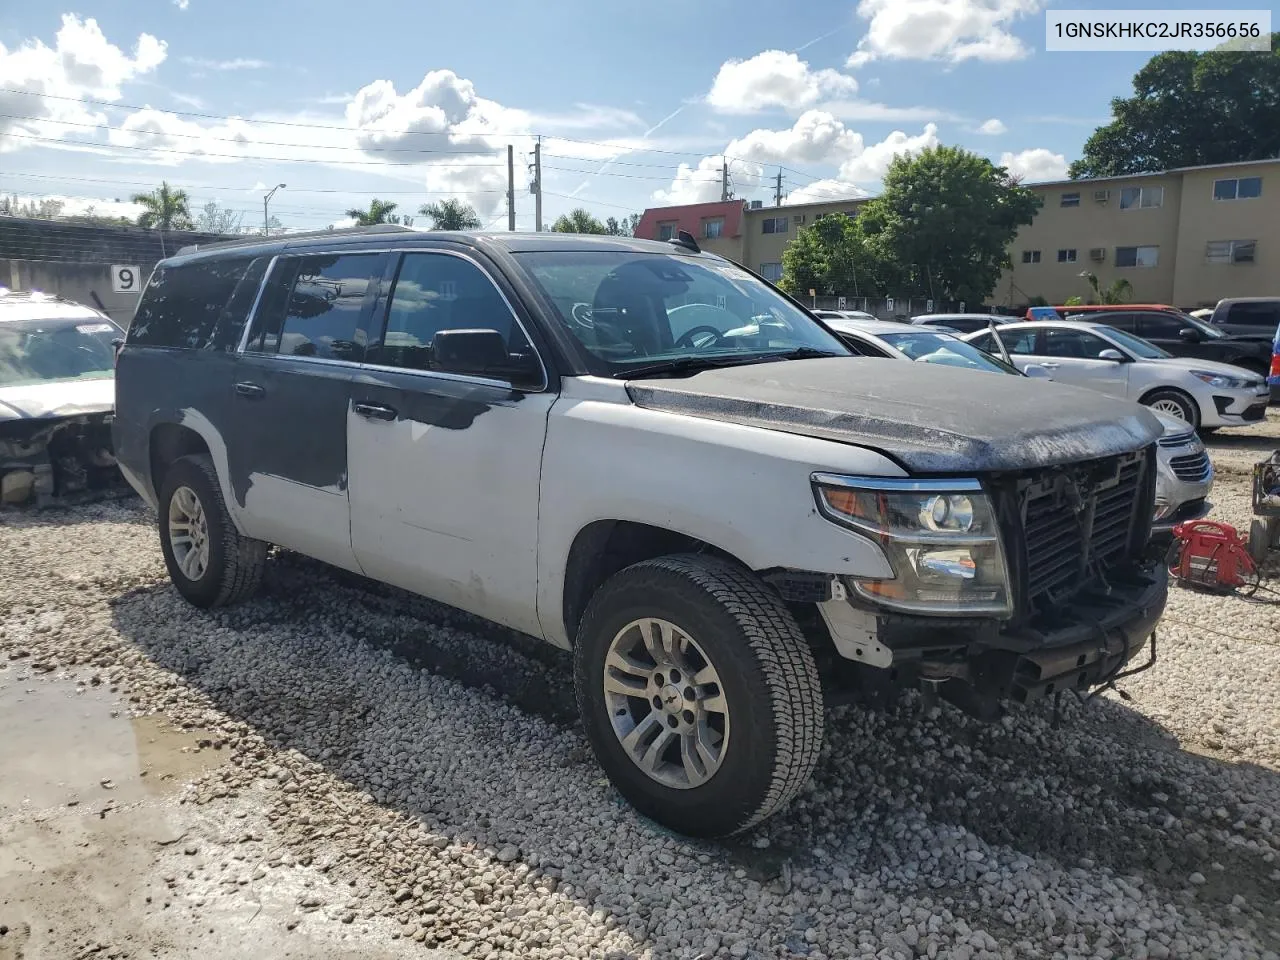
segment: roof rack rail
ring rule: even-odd
[[[416,232],[412,228],[396,224],[374,224],[374,225],[318,230],[280,234],[274,237],[264,236],[253,236],[204,244],[192,244],[181,247],[174,256],[180,256],[200,250],[215,250],[268,243],[274,241],[289,241],[325,237],[370,234]]]
[[[690,231],[680,230],[677,237],[667,241],[672,244],[689,250],[696,253],[701,252],[700,248]]]

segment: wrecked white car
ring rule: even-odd
[[[124,338],[124,331],[101,312],[67,300],[36,293],[8,293],[0,297],[0,504],[44,506],[61,502],[73,502],[107,492],[126,490],[112,452],[111,426],[114,403],[114,341]]]

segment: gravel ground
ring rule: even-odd
[[[47,772],[47,796],[0,796],[0,957],[160,957],[234,955],[248,942],[274,955],[375,957],[436,956],[562,958],[858,957],[987,959],[1020,957],[1280,958],[1280,609],[1177,589],[1160,630],[1157,667],[1086,704],[1065,701],[1058,726],[1046,707],[1018,710],[991,727],[909,697],[887,713],[833,708],[824,755],[812,784],[786,812],[734,844],[697,844],[669,834],[624,807],[592,760],[575,722],[567,656],[460,614],[283,553],[272,558],[262,596],[240,607],[207,613],[186,606],[166,581],[151,518],[140,505],[123,502],[46,515],[0,517],[0,707],[18,718],[55,687],[103,716],[145,716],[184,744],[150,763],[172,786],[135,802],[147,814],[128,820],[103,785],[88,812]],[[93,930],[67,919],[85,908],[84,889],[46,929],[57,895],[97,868],[90,862],[6,867],[4,849],[35,849],[37,833],[54,825],[68,851],[94,829],[105,858],[117,844],[147,855],[115,864],[92,894],[109,907],[111,885],[133,887]],[[1248,520],[1248,465],[1280,443],[1280,415],[1210,442],[1219,475],[1215,515],[1237,524]],[[47,766],[65,781],[78,761],[50,754]],[[98,821],[129,825],[105,843]]]

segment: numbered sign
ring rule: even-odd
[[[934,308],[934,301],[931,299],[927,300],[926,307],[926,313],[932,313]]]
[[[886,311],[892,313],[894,310],[894,303],[895,303],[893,298],[888,298],[886,301]]]
[[[846,309],[846,298],[842,296],[837,298],[837,309],[842,310]]]
[[[111,288],[113,293],[135,293],[140,291],[143,281],[140,268],[136,265],[112,265],[110,269],[111,273]]]
[[[959,312],[964,313],[965,311],[966,303],[962,301],[959,304]]]

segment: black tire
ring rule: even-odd
[[[174,461],[164,473],[159,496],[159,532],[163,555],[171,579],[178,592],[195,607],[208,608],[233,604],[252,596],[260,584],[269,544],[243,537],[236,529],[226,508],[212,460],[206,455],[189,455]],[[204,573],[194,580],[185,574],[176,560],[168,523],[170,504],[176,492],[185,487],[194,493],[205,515],[209,548],[209,561]]]
[[[1181,409],[1181,416],[1194,430],[1199,430],[1201,419],[1199,407],[1195,400],[1189,395],[1180,390],[1173,388],[1162,388],[1153,391],[1142,398],[1141,403],[1145,405],[1152,406],[1162,401],[1175,404]]]
[[[813,655],[796,622],[779,597],[745,569],[718,558],[681,554],[638,563],[616,574],[595,593],[586,610],[575,644],[575,684],[581,718],[597,758],[614,785],[639,812],[681,833],[699,837],[721,837],[744,831],[768,818],[790,802],[810,777],[818,758],[823,734],[823,699]],[[632,760],[614,731],[603,687],[605,661],[611,642],[627,625],[649,616],[667,620],[694,637],[719,675],[732,726],[719,768],[700,786],[675,788],[653,779]]]

